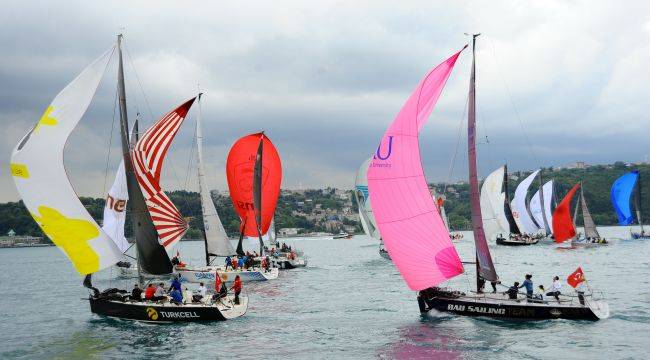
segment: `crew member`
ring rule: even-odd
[[[141,301],[142,295],[142,290],[140,289],[138,284],[134,284],[134,288],[132,290],[131,295],[131,299],[135,301]]]
[[[235,304],[239,304],[240,303],[239,298],[242,288],[242,283],[240,278],[239,275],[237,275],[231,288],[234,292],[235,296],[234,301]]]
[[[519,282],[514,282],[513,286],[508,289],[505,293],[508,294],[510,300],[511,299],[516,300],[519,290],[518,292],[519,287],[520,289]]]
[[[560,302],[559,298],[561,286],[561,284],[558,276],[555,276],[552,283],[551,287],[551,291],[550,291],[545,295],[550,296],[554,296],[557,301]]]
[[[149,283],[145,291],[145,299],[148,300],[153,300],[153,299],[156,289],[152,283]]]
[[[525,279],[523,283],[519,288],[525,287],[526,289],[526,296],[528,299],[532,299],[534,290],[532,278],[532,274],[525,274]]]

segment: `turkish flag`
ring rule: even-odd
[[[584,276],[583,270],[579,266],[573,273],[569,275],[567,279],[567,283],[574,288],[575,288],[581,283],[586,280]]]

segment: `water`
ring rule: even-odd
[[[379,257],[376,241],[356,235],[352,240],[302,239],[286,241],[304,250],[309,259],[309,268],[282,271],[278,281],[246,285],[244,290],[251,299],[247,315],[237,320],[217,323],[156,325],[102,318],[91,314],[84,298],[87,294],[73,268],[56,248],[0,249],[0,276],[4,295],[0,299],[0,357],[5,358],[170,358],[355,358],[416,358],[463,359],[496,358],[529,359],[640,358],[644,352],[650,321],[649,304],[650,298],[650,241],[634,240],[618,240],[608,246],[592,249],[560,250],[551,244],[526,247],[491,247],[497,268],[503,282],[522,281],[525,273],[533,273],[535,285],[550,285],[552,276],[557,274],[564,278],[578,266],[582,266],[591,285],[605,293],[613,316],[598,322],[556,320],[531,323],[515,323],[479,318],[466,318],[447,315],[420,317],[414,293],[408,289],[391,263]],[[182,242],[179,247],[184,259],[200,265],[202,257],[202,242]],[[111,280],[110,270],[96,276],[95,284],[101,287],[112,285],[132,286],[132,282]],[[470,233],[456,245],[463,259],[471,260],[473,249]],[[459,277],[450,284],[465,289],[474,283],[472,275]],[[605,236],[628,234],[627,228],[601,228]]]

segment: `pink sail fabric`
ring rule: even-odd
[[[144,133],[131,152],[135,173],[146,202],[150,215],[159,237],[159,243],[168,249],[177,243],[189,227],[187,222],[169,198],[163,191],[159,183],[164,158],[187,113],[196,98],[192,98],[174,110],[168,113]]]
[[[451,242],[449,234],[435,205],[429,190],[421,163],[418,136],[419,130],[429,116],[441,93],[455,63],[464,48],[429,72],[411,95],[385,134],[367,172],[369,194],[373,201],[373,211],[386,248],[392,260],[411,289],[418,291],[436,285],[463,272],[463,267],[459,257]]]

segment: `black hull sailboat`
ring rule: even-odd
[[[89,298],[91,312],[103,316],[124,319],[159,323],[184,322],[223,321],[241,316],[245,314],[247,309],[248,301],[247,297],[240,297],[240,304],[235,305],[232,296],[214,303],[202,303],[182,304],[149,302],[145,301],[132,301],[99,296]]]
[[[540,240],[536,238],[530,238],[526,239],[522,238],[515,238],[511,237],[507,239],[503,237],[497,237],[496,242],[497,245],[514,246],[524,246],[537,244]]]
[[[574,300],[558,301],[552,300],[548,301],[520,299],[513,300],[502,294],[477,294],[473,296],[462,293],[453,292],[430,288],[418,294],[418,302],[421,314],[426,314],[433,310],[444,313],[451,313],[464,316],[482,316],[510,320],[543,320],[558,319],[581,320],[598,320],[609,312],[606,304],[590,299],[590,296],[581,295]]]

